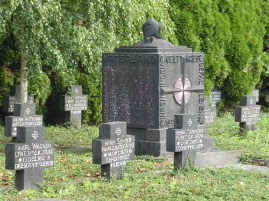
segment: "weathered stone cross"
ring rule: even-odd
[[[6,145],[6,160],[5,164],[7,169],[16,170],[15,181],[15,187],[20,190],[32,188],[37,188],[37,184],[41,184],[43,181],[44,168],[48,167],[52,167],[54,164],[54,142],[45,142],[45,126],[39,126],[37,127],[18,127],[17,130],[18,134],[16,139],[16,143],[10,143]]]
[[[135,137],[131,135],[126,135],[127,129],[127,122],[119,122],[115,122],[103,123],[99,129],[99,139],[93,139],[92,143],[93,159],[93,164],[101,164],[101,174],[104,178],[105,175],[109,180],[114,177],[119,178],[123,172],[125,173],[126,164],[127,160],[131,160],[134,159],[135,143]]]

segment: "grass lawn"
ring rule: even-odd
[[[45,171],[44,183],[37,191],[31,190],[18,191],[14,189],[14,180],[15,171],[4,170],[5,163],[4,150],[5,144],[11,140],[3,136],[4,130],[0,126],[0,188],[11,188],[9,189],[0,191],[0,200],[29,200],[41,198],[53,198],[71,200],[184,200],[269,200],[269,173],[263,173],[252,171],[246,171],[234,168],[220,168],[194,169],[184,170],[173,172],[173,164],[164,159],[162,160],[148,160],[136,159],[128,162],[127,169],[128,173],[122,179],[108,182],[100,177],[100,165],[96,165],[92,164],[92,153],[91,146],[92,138],[98,137],[98,128],[85,126],[81,128],[75,128],[55,127],[51,126],[46,128],[46,139],[54,141],[57,149],[55,152],[55,166],[52,168],[46,168]],[[257,122],[257,129],[242,135],[238,132],[239,128],[238,123],[234,123],[234,116],[227,114],[223,117],[217,117],[214,123],[209,125],[209,134],[215,137],[215,147],[219,149],[225,149],[227,150],[238,149],[242,150],[241,163],[250,163],[252,157],[262,158],[269,160],[269,114],[262,114],[261,122]],[[72,150],[79,150],[81,147],[80,152],[72,152]]]

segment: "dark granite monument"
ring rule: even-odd
[[[88,96],[86,95],[82,95],[82,86],[80,85],[75,85],[70,87],[70,95],[61,95],[60,98],[60,111],[65,111],[65,122],[69,122],[72,125],[81,126],[81,111],[83,110],[87,110]]]
[[[7,114],[13,113],[14,109],[14,104],[15,104],[19,103],[20,91],[20,86],[16,85],[10,87],[10,96],[5,96],[3,99],[3,112]],[[28,103],[34,103],[34,97],[32,96],[28,96]]]
[[[212,91],[211,89],[211,96],[210,94],[211,98],[210,96],[211,100],[211,105],[212,107],[216,107],[218,102],[221,100],[221,91],[216,88],[215,87]]]
[[[122,46],[115,49],[115,53],[104,53],[102,60],[102,108],[103,122],[122,121],[126,121],[128,126],[128,134],[134,135],[136,140],[135,153],[157,156],[170,154],[166,150],[166,136],[167,128],[174,128],[174,114],[195,114],[197,122],[202,124],[204,115],[203,111],[204,99],[204,53],[194,53],[191,48],[183,46],[176,46],[165,40],[160,37],[160,24],[153,20],[148,20],[143,26],[144,40],[137,43],[132,46]]]
[[[16,143],[10,143],[6,145],[6,161],[5,163],[6,169],[16,170],[15,181],[15,187],[20,190],[32,188],[34,189],[37,188],[37,185],[43,183],[44,168],[48,167],[52,167],[54,164],[54,142],[45,142],[45,130],[44,126],[38,126],[36,127],[17,127],[17,134]]]
[[[43,122],[43,116],[41,115],[35,115],[36,107],[36,105],[34,104],[28,103],[24,103],[22,104],[16,104],[14,105],[14,109],[13,116],[6,116],[5,119],[5,136],[16,138],[17,134],[17,127],[22,126],[26,127],[31,126],[42,126]]]
[[[134,159],[135,136],[130,135],[126,135],[127,130],[127,126],[126,122],[111,122],[107,123],[103,123],[99,128],[99,139],[93,139],[92,142],[93,164],[101,164],[101,173],[102,177],[106,177],[110,179],[114,177],[119,178],[123,172],[125,174],[126,161]]]
[[[172,129],[168,129],[167,134],[167,151],[170,152],[174,152],[174,168],[175,170],[181,167],[185,167],[189,165],[186,165],[187,161],[185,161],[187,158],[184,159],[184,156],[183,151],[188,151],[202,149],[204,148],[204,144],[203,140],[204,136],[204,130],[203,125],[198,125],[196,119],[196,115],[175,115],[174,128]]]
[[[242,132],[246,130],[254,130],[255,128],[255,121],[261,120],[260,119],[260,105],[256,105],[256,100],[257,100],[255,96],[241,96],[240,101],[240,105],[235,107],[235,120],[236,122],[240,122],[240,131]]]

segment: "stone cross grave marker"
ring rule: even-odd
[[[3,112],[6,113],[13,113],[14,109],[14,104],[15,104],[19,103],[20,93],[20,86],[16,85],[15,86],[11,86],[10,89],[10,96],[5,96],[3,99]],[[34,103],[34,97],[32,96],[28,96],[28,103]]]
[[[28,103],[24,103],[22,104],[16,104],[14,105],[14,109],[13,116],[6,116],[5,119],[5,136],[11,137],[15,138],[17,135],[17,127],[20,126],[26,126],[24,127],[33,126],[42,126],[43,122],[43,116],[41,115],[35,115],[36,107],[36,105],[34,104]]]
[[[88,96],[86,95],[82,95],[82,86],[80,85],[73,85],[75,86],[71,86],[71,95],[61,95],[60,98],[60,109],[61,111],[65,111],[65,120],[66,122],[70,122],[73,125],[81,126],[81,111],[83,110],[87,110]]]
[[[134,159],[135,143],[135,137],[131,135],[126,135],[127,129],[127,122],[115,122],[103,123],[99,128],[99,139],[93,139],[92,143],[93,157],[93,164],[101,164],[101,173],[102,177],[106,176],[109,180],[115,177],[118,178],[120,177],[122,173],[125,173],[126,164],[127,160],[131,160]]]
[[[6,154],[6,159],[5,163],[6,169],[12,170],[16,170],[15,179],[15,187],[20,190],[32,188],[34,189],[37,188],[37,184],[43,183],[44,168],[48,167],[52,167],[54,164],[54,142],[45,142],[45,126],[38,126],[36,127],[18,127],[18,134],[16,139],[16,143],[7,143],[6,148],[5,156]]]
[[[255,96],[256,98],[256,102],[259,102],[259,90],[258,89],[254,89],[252,92],[251,96]]]
[[[183,152],[192,150],[203,149],[204,146],[203,141],[204,136],[203,125],[197,125],[196,115],[175,115],[174,126],[176,127],[172,129],[168,129],[167,136],[167,151],[170,152],[174,152],[174,168],[175,170],[186,165],[184,165],[185,162],[183,158]]]
[[[211,92],[211,105],[212,107],[216,107],[217,103],[221,100],[221,91],[216,88],[214,88]]]
[[[205,96],[204,99],[204,114],[205,116],[204,123],[210,123],[214,122],[214,118],[216,117],[216,113],[217,113],[216,107],[212,106],[209,106],[209,97]]]
[[[260,105],[256,105],[256,97],[254,96],[241,96],[240,99],[240,105],[235,107],[235,120],[236,122],[240,122],[240,131],[242,132],[246,130],[247,129],[254,130],[255,128],[255,121],[261,120],[260,119]]]

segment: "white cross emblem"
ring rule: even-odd
[[[39,134],[37,133],[39,132],[35,131],[32,133],[32,137],[34,138],[35,141],[37,139]]]

